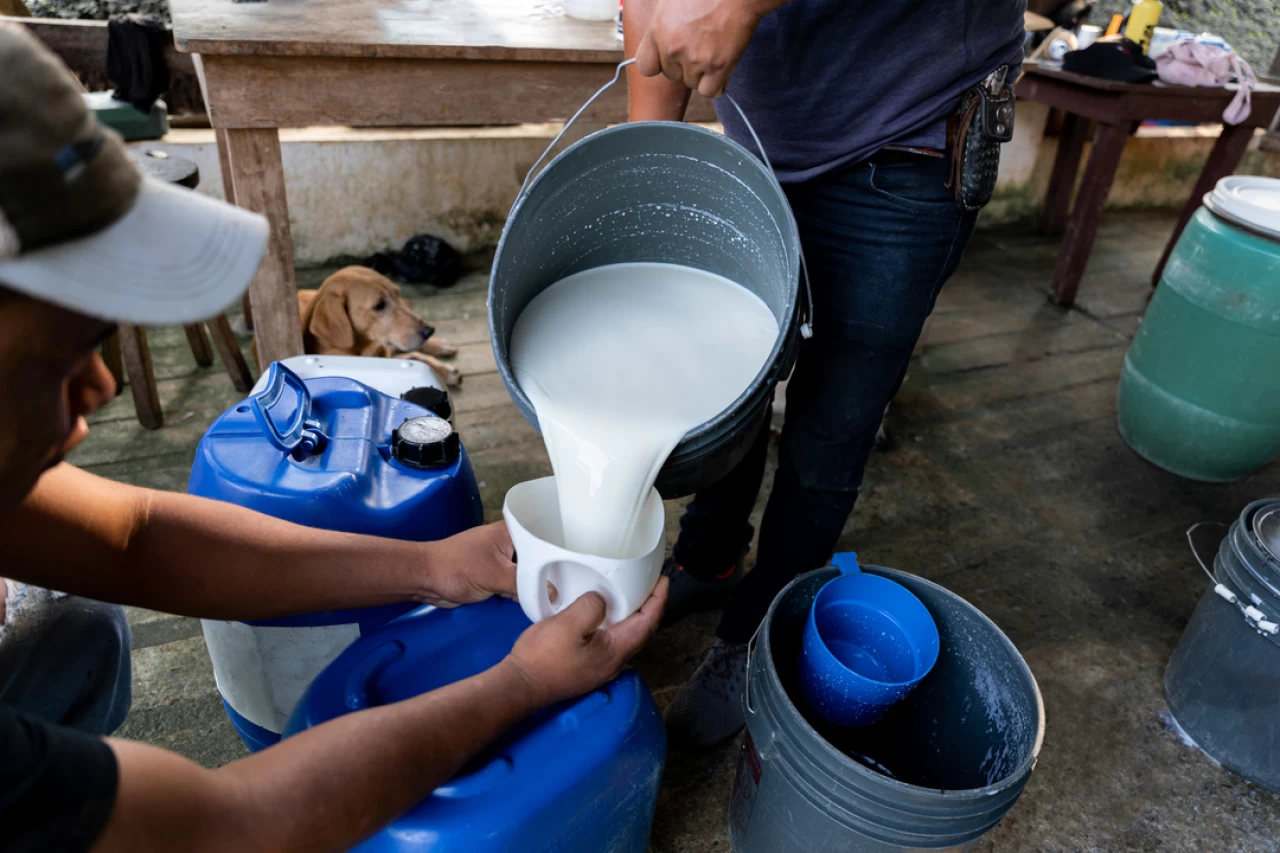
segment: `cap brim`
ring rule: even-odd
[[[182,188],[145,178],[133,207],[115,223],[92,235],[27,252],[8,260],[0,260],[0,285],[84,314],[114,321],[145,325],[190,323],[216,315],[246,290],[264,257],[268,241],[268,226],[264,217]]]

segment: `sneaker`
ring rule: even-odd
[[[663,565],[662,574],[669,578],[668,599],[662,622],[665,627],[674,624],[692,613],[723,608],[743,576],[742,564],[746,554],[745,549],[742,556],[727,572],[707,580],[700,579],[689,573],[670,556]]]
[[[687,682],[683,684],[666,710],[665,718],[667,731],[671,740],[687,747],[702,748],[712,747],[734,736],[745,724],[743,701],[749,647],[745,644],[729,643],[718,639],[708,652],[705,659]]]

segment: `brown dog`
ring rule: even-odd
[[[299,291],[297,295],[303,332],[304,350],[307,354],[351,355],[413,359],[426,362],[447,386],[461,385],[462,375],[458,369],[439,360],[456,354],[456,347],[443,340],[432,337],[435,330],[415,314],[401,295],[399,287],[384,276],[367,267],[351,266],[335,272],[316,291]]]

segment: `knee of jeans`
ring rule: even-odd
[[[800,485],[807,491],[831,493],[841,495],[856,494],[861,484],[875,429],[871,430],[871,442],[862,432],[838,437],[818,435],[802,429],[785,429],[779,447],[779,469],[781,473],[789,468]]]
[[[66,632],[70,635],[83,637],[96,650],[107,656],[117,657],[129,654],[131,643],[131,632],[123,606],[75,597],[69,597],[63,601],[63,615],[59,622],[58,629]]]
[[[62,601],[53,629],[67,639],[74,638],[89,672],[85,689],[94,696],[86,696],[88,704],[97,708],[90,716],[97,720],[107,734],[122,725],[131,705],[131,632],[123,606],[70,596]]]

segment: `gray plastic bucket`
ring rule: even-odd
[[[509,361],[510,336],[518,315],[539,292],[567,275],[597,266],[627,262],[663,262],[687,265],[722,275],[757,294],[773,312],[781,330],[765,365],[753,382],[726,411],[687,433],[659,472],[656,487],[665,498],[684,496],[719,479],[740,461],[764,423],[775,383],[787,376],[794,361],[798,332],[800,242],[788,202],[762,162],[737,143],[720,134],[691,124],[655,122],[615,126],[585,137],[552,160],[517,201],[505,225],[492,267],[488,300],[491,341],[500,376],[520,411],[536,429],[537,419],[529,399],[516,382]]]
[[[1253,527],[1254,517],[1262,510],[1280,505],[1280,498],[1252,502],[1232,524],[1214,560],[1214,584],[1202,596],[1165,670],[1164,683],[1165,699],[1176,722],[1199,747],[1230,770],[1269,790],[1280,792],[1280,682],[1280,570],[1280,565],[1260,544]]]
[[[832,567],[801,575],[779,594],[762,623],[749,666],[747,737],[742,749],[730,809],[730,840],[733,853],[883,853],[923,850],[966,851],[1001,820],[1018,799],[1031,774],[1044,738],[1044,708],[1035,678],[1014,646],[990,620],[966,601],[930,581],[889,569],[864,565],[863,571],[900,582],[924,602],[937,624],[941,641],[939,661],[914,692],[871,727],[841,730],[793,703],[795,670],[804,620],[816,592],[839,572]]]

